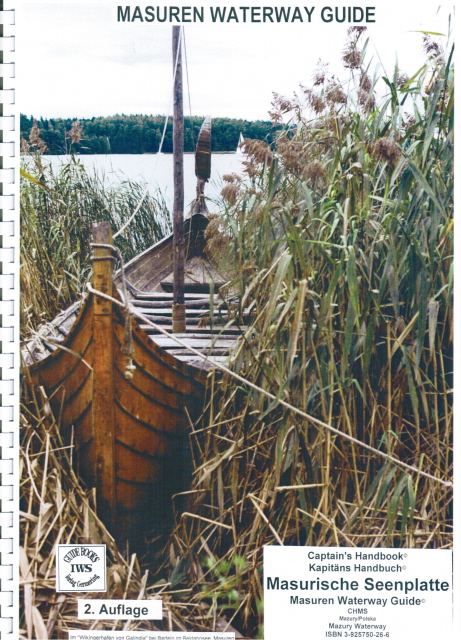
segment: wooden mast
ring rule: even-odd
[[[173,228],[173,290],[172,329],[173,333],[182,333],[186,331],[184,283],[185,244],[184,237],[184,177],[183,164],[184,142],[183,103],[181,43],[180,26],[173,26],[173,57],[174,91],[173,129],[174,181]]]

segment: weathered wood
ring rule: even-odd
[[[173,293],[167,292],[161,291],[163,292],[146,293],[138,294],[132,303],[136,305],[143,301],[161,301],[166,304],[171,303],[173,297]],[[209,294],[203,293],[185,293],[185,300],[198,301],[207,300],[211,299],[210,298]],[[220,297],[215,295],[214,300]]]
[[[137,290],[134,295],[144,292],[149,295],[153,293],[161,293],[162,291],[159,283],[167,277],[172,274],[173,264],[172,260],[173,248],[173,234],[171,234],[134,258],[125,265],[124,271],[128,284]],[[205,243],[204,238],[204,232],[208,224],[208,220],[206,216],[199,214],[186,219],[183,226],[185,232],[186,262],[201,254]],[[118,286],[121,282],[121,273],[117,272],[114,280]],[[208,276],[209,269],[205,272]]]
[[[150,315],[149,319],[156,324],[166,330],[173,333],[173,328],[171,322],[171,317],[165,316],[151,317]],[[211,327],[209,322],[202,323],[202,318],[198,317],[193,318],[188,318],[187,323],[192,327],[194,332],[202,328],[209,332]],[[149,335],[153,335],[154,333],[158,333],[149,325],[140,325],[145,329],[149,331]],[[218,322],[213,322],[213,327],[218,326]],[[223,326],[221,323],[219,326],[222,328]]]
[[[29,366],[47,357],[50,351],[55,351],[57,347],[51,344],[40,345],[38,339],[47,337],[58,343],[63,342],[60,330],[61,323],[65,328],[69,329],[75,325],[78,316],[81,309],[81,303],[77,302],[72,305],[66,310],[62,312],[53,320],[40,328],[36,336],[21,346],[21,353],[23,364]]]
[[[76,371],[83,372],[84,376],[89,369],[82,359],[90,366],[92,366],[92,336],[88,336],[88,341],[79,351],[74,351],[81,354],[80,358],[62,349],[58,348],[48,357],[41,361],[40,365],[43,361],[43,366],[38,369],[38,375],[32,374],[33,383],[43,386],[48,389],[50,394],[53,394],[63,383],[67,383],[70,379],[71,387],[74,388],[72,377]],[[51,356],[55,357],[50,361]]]
[[[224,335],[232,335],[235,339],[244,333],[247,328],[245,326],[241,327],[234,325],[226,328],[224,334],[224,326],[214,323],[213,330],[208,327],[202,327],[194,326],[193,333],[175,334],[178,337],[186,337],[190,335],[190,337],[198,337],[212,333],[214,335],[219,335],[222,331]],[[141,320],[140,327],[144,331],[151,337],[155,335],[163,335],[153,329],[151,325],[145,324],[144,325]],[[168,325],[162,324],[162,328],[171,332],[168,328]]]
[[[141,382],[137,380],[139,385],[144,384],[144,393],[139,389],[127,385],[123,378],[118,378],[117,406],[126,414],[119,417],[118,421],[117,437],[120,441],[125,439],[120,435],[125,432],[125,425],[130,422],[130,416],[136,416],[138,426],[143,425],[150,433],[152,443],[149,449],[150,453],[154,453],[154,448],[160,453],[165,453],[171,446],[171,438],[167,435],[175,432],[179,425],[183,426],[185,421],[185,415],[181,406],[178,410],[173,406],[168,406],[159,402],[151,402],[146,396],[145,389],[148,385],[149,379],[145,377]],[[140,429],[133,430],[133,439],[137,439]],[[122,375],[117,372],[116,378]],[[179,400],[176,398],[176,405]]]
[[[64,434],[66,442],[72,441],[75,447],[76,444],[76,453],[79,454],[79,449],[91,444],[93,440],[93,427],[91,407],[91,402],[89,407],[74,421],[67,428],[61,427],[61,432]],[[91,485],[89,483],[89,477],[83,476],[86,482],[88,482],[89,486],[94,486],[94,474],[93,470],[94,466],[94,462],[89,455],[85,454],[85,461],[92,469],[91,473],[92,481]],[[75,471],[79,472],[82,470],[77,467]]]
[[[208,358],[208,362],[204,360],[199,358],[193,354],[184,354],[177,354],[176,358],[195,367],[202,367],[203,363],[209,365],[209,364],[215,362],[225,363],[228,359],[228,354],[221,356],[217,355],[213,355]],[[212,368],[208,366],[207,368]]]
[[[207,371],[216,362],[225,362],[230,347],[245,328],[236,326],[222,330],[228,312],[218,310],[219,296],[214,297],[213,328],[198,326],[209,320],[210,295],[201,293],[187,293],[184,299],[191,303],[186,310],[194,331],[178,334],[207,355],[208,360],[204,361],[159,333],[135,316],[131,321],[134,352],[132,377],[126,378],[126,357],[121,350],[125,339],[125,316],[119,306],[94,294],[89,296],[77,316],[77,308],[57,319],[49,330],[50,337],[59,332],[61,324],[68,335],[61,338],[62,345],[71,348],[86,359],[92,370],[88,369],[81,359],[59,348],[39,362],[30,366],[32,380],[44,386],[48,394],[56,391],[50,402],[55,416],[61,416],[61,429],[66,443],[73,442],[76,446],[74,458],[87,485],[96,488],[99,514],[122,544],[128,537],[133,545],[144,529],[169,512],[172,492],[180,491],[180,460],[184,447],[183,435],[189,424],[187,413],[193,421],[197,419],[202,408]],[[133,302],[159,325],[171,330],[173,294],[158,291],[142,293]],[[120,297],[111,282],[112,260],[97,258],[110,258],[110,249],[95,247],[93,287],[115,298]],[[161,244],[161,274],[153,268],[156,286],[170,274],[172,266],[167,264],[167,253],[171,254],[171,239]],[[147,280],[147,267],[157,264],[154,252],[148,251],[141,270],[139,263],[133,264],[134,273]],[[104,224],[96,227],[93,240],[97,243],[110,244],[110,229]],[[190,262],[192,275],[200,271],[195,253]],[[200,231],[204,216],[197,216],[196,220]],[[208,280],[216,278],[207,271]],[[138,295],[133,287],[130,294]],[[171,474],[173,467],[179,473]]]
[[[200,349],[204,356],[225,355],[229,352],[228,348],[218,349],[212,348],[208,349],[208,348]],[[169,349],[169,347],[167,352],[175,356],[187,354],[187,349],[183,348],[184,349]],[[191,356],[195,355],[191,353]]]
[[[198,397],[203,391],[203,386],[206,381],[200,374],[200,372],[196,372],[178,362],[152,341],[150,337],[136,325],[133,334],[133,338],[135,349],[135,363],[147,371],[163,385],[174,390],[180,396],[194,393]]]
[[[141,308],[145,309],[152,308],[158,309],[162,308],[166,308],[168,306],[168,302],[160,300],[161,301],[143,300],[134,300],[133,305],[137,308]],[[184,304],[186,308],[191,308],[195,307],[200,308],[205,308],[210,306],[209,298],[205,297],[198,300],[186,300]],[[222,302],[220,298],[214,296],[214,303],[218,305],[218,304]]]
[[[233,346],[236,339],[236,333],[232,333],[227,330],[224,334],[224,332],[218,331],[210,332],[209,329],[205,332],[200,334],[196,329],[193,333],[178,334],[174,334],[176,338],[183,339],[188,342],[191,339],[205,340],[212,341],[219,339],[220,340],[230,340]],[[170,340],[170,338],[159,333],[157,333],[155,337],[155,341],[161,344],[163,338],[166,340]]]
[[[215,336],[214,338],[196,339],[183,338],[182,341],[189,346],[199,350],[213,348],[226,348],[227,350],[232,346],[236,339],[222,339]],[[152,339],[162,347],[167,349],[172,348],[178,349],[183,347],[174,340],[172,339],[161,336],[156,336]]]
[[[228,313],[226,309],[216,309],[211,313],[209,310],[204,312],[204,310],[199,308],[187,308],[183,311],[187,316],[192,318],[196,317],[205,318],[205,319],[211,316],[218,316],[227,317]],[[158,308],[148,308],[142,309],[142,314],[150,319],[152,315],[162,317],[171,317],[172,313],[172,307],[162,307]]]
[[[80,358],[62,349],[56,348],[48,357],[31,366],[30,370],[32,378],[34,384],[41,385],[53,392],[56,387],[76,368],[82,364]],[[84,308],[73,329],[68,339],[61,341],[69,349],[79,354],[86,359],[91,358],[88,353],[88,349],[92,341],[92,321],[89,320],[87,310]]]
[[[145,457],[138,452],[122,446],[117,447],[117,477],[130,481],[142,483],[153,483],[160,480],[160,469],[159,465],[153,464],[152,459]]]
[[[91,373],[84,381],[76,393],[74,393],[71,399],[65,398],[64,406],[61,412],[61,422],[64,424],[73,424],[82,414],[92,401],[92,384]]]
[[[103,520],[111,527],[115,525],[116,519],[115,445],[114,394],[114,361],[112,327],[113,315],[112,303],[94,294],[93,305],[93,408],[94,442],[93,449],[96,466],[95,474],[98,505]],[[110,249],[94,248],[93,273],[93,288],[110,296],[113,295],[112,277],[113,269],[112,253]],[[109,222],[104,221],[93,225],[93,242],[100,244],[112,244],[112,236]]]
[[[135,414],[129,404],[122,398],[117,405],[117,420],[120,426],[117,437],[117,442],[121,442],[140,452],[145,452],[152,456],[158,455],[161,456],[171,451],[174,440],[169,433],[162,433],[162,425],[160,421],[167,415],[167,410],[163,409],[158,417],[156,424],[152,425],[148,421],[151,416],[138,416],[137,419],[132,418]],[[139,394],[139,404],[145,408],[147,405]]]
[[[182,84],[181,26],[173,26],[173,58],[174,80],[173,117],[173,148],[174,182],[173,227],[173,278],[174,282],[173,301],[173,324],[177,331],[186,331],[185,318],[183,314],[184,296],[184,266],[185,260],[184,223],[184,176],[183,165],[184,143],[183,105]]]

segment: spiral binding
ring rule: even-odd
[[[15,212],[18,201],[18,146],[17,131],[19,120],[15,102],[15,12],[12,0],[0,1],[0,640],[19,637],[18,609],[17,605],[18,591],[17,553],[18,547],[18,526],[17,519],[18,491],[16,454],[18,449],[18,387],[17,356],[15,341],[18,336],[18,273],[17,268],[18,246],[18,217]]]

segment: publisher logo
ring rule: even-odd
[[[106,592],[106,545],[100,544],[98,545],[57,545],[56,564],[56,592],[62,592],[78,591],[85,592]]]

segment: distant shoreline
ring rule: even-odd
[[[119,154],[155,154],[160,147],[163,153],[173,153],[173,127],[170,120],[165,128],[165,117],[141,115],[136,116],[120,115],[87,119],[69,118],[36,118],[20,114],[20,133],[22,148],[34,151],[38,148],[45,149],[45,155],[62,155],[72,151],[82,155]],[[226,118],[213,118],[212,123],[212,143],[213,153],[235,153],[241,137],[262,140],[272,144],[280,127],[269,121],[254,121]],[[194,152],[203,117],[184,118],[184,153]]]
[[[45,158],[50,157],[70,156],[73,155],[79,157],[94,155],[110,156],[114,156],[118,155],[127,156],[131,155],[142,156],[150,155],[154,156],[158,154],[155,152],[126,153],[115,153],[110,152],[106,153],[99,153],[85,154],[77,153],[73,154],[67,153],[45,153],[41,156]],[[232,155],[238,152],[234,151],[212,151],[212,155]],[[195,151],[184,151],[184,155],[194,155]],[[19,157],[28,157],[31,155],[26,153],[21,152]],[[161,155],[172,156],[172,152],[161,152]]]

